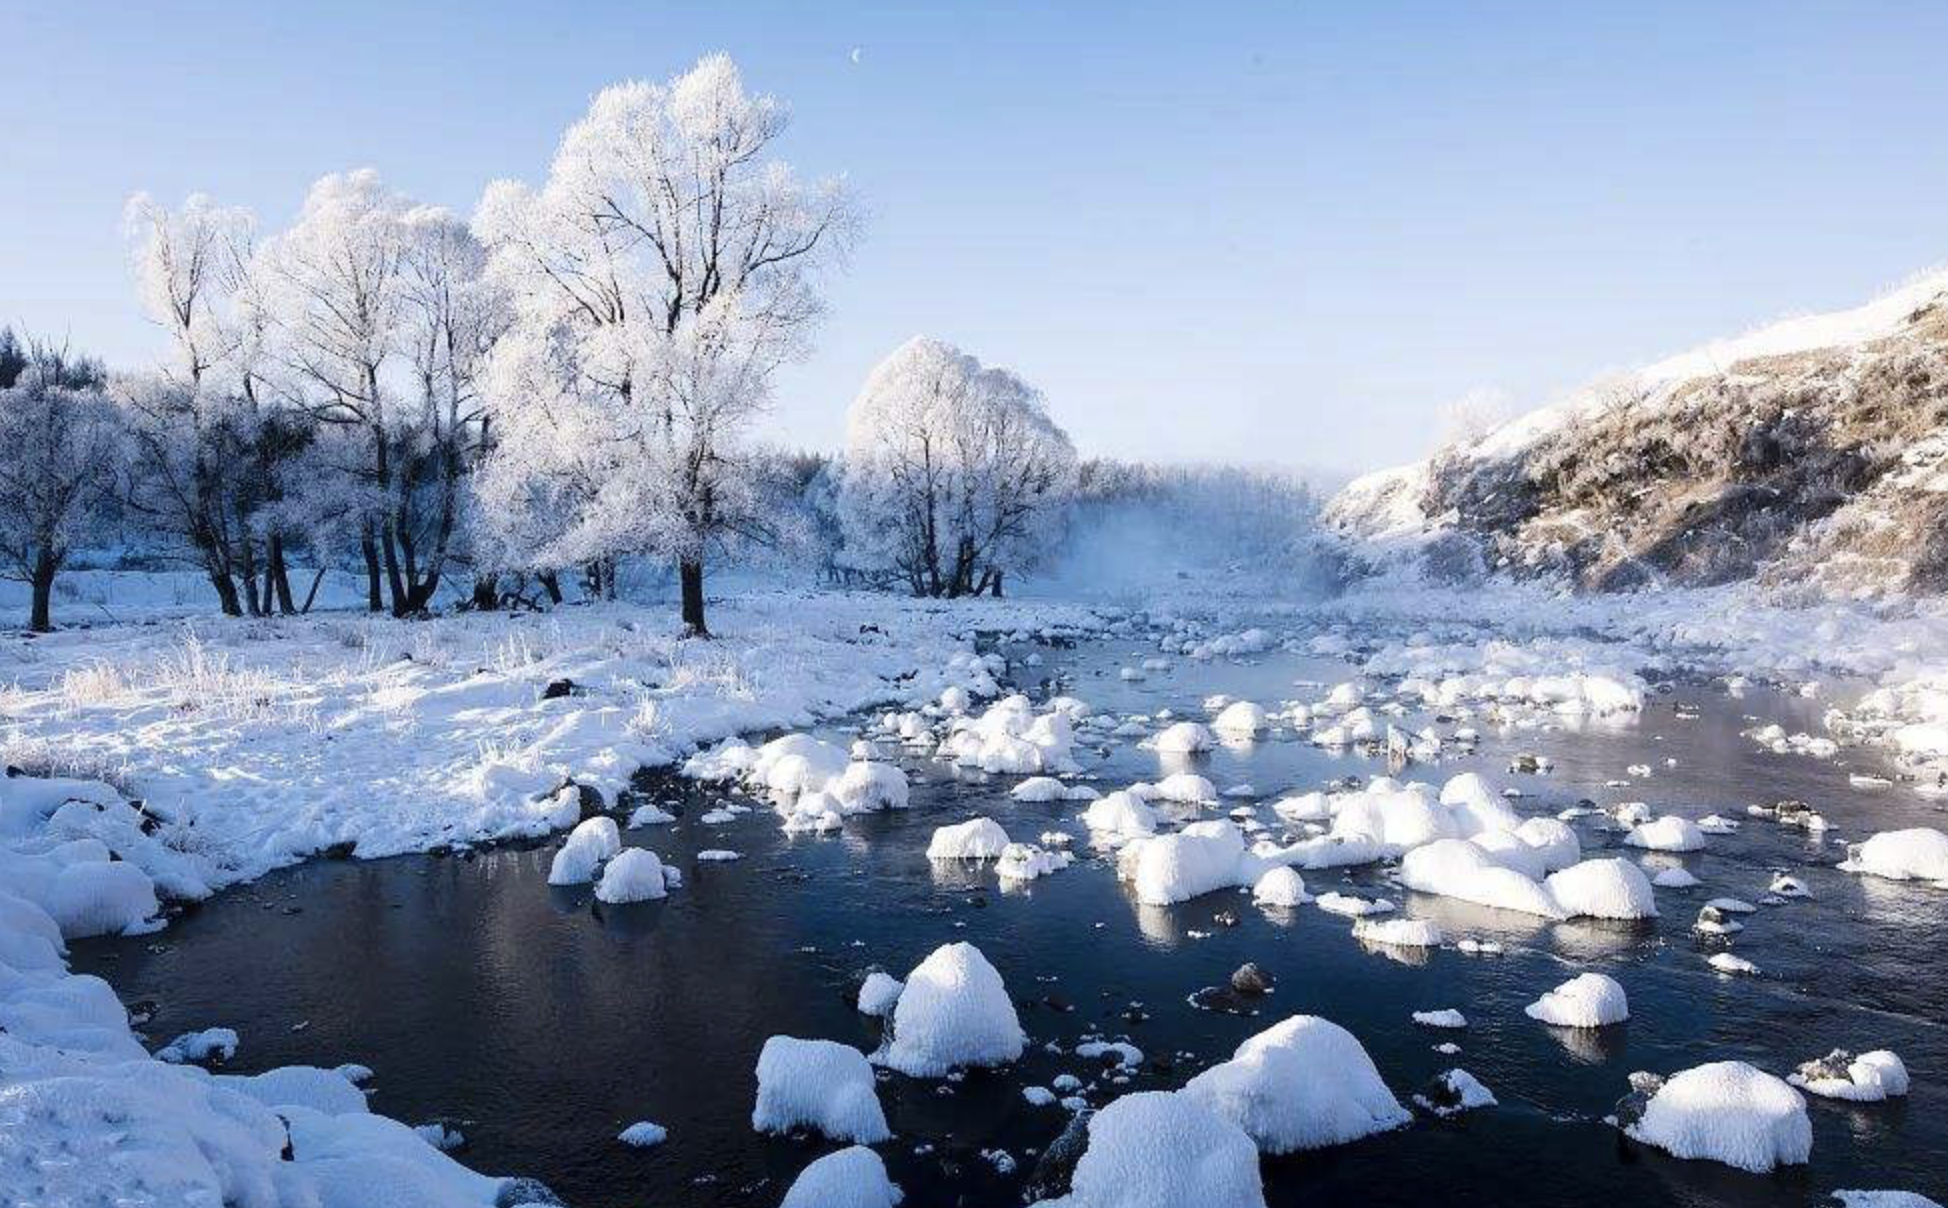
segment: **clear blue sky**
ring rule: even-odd
[[[872,362],[912,333],[941,335],[1035,380],[1085,452],[1365,469],[1425,451],[1444,402],[1474,387],[1496,386],[1526,404],[1591,375],[1792,311],[1850,305],[1912,271],[1948,259],[1948,3],[1609,3],[1396,4],[716,3],[46,3],[0,0],[0,317],[137,365],[158,351],[128,287],[118,227],[123,198],[141,188],[173,201],[200,189],[282,225],[315,175],[370,164],[403,191],[465,211],[495,176],[540,178],[559,133],[602,85],[628,77],[665,78],[715,48],[733,53],[751,82],[794,106],[787,156],[808,173],[845,172],[875,213],[865,243],[835,287],[815,357],[785,378],[775,427],[794,444],[836,446],[844,409]]]

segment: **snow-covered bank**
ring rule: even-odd
[[[679,641],[668,612],[618,605],[565,608],[549,614],[464,614],[411,623],[342,615],[290,620],[121,625],[1,641],[0,736],[6,759],[109,771],[144,803],[145,827],[207,888],[219,887],[336,847],[367,857],[553,832],[580,820],[582,790],[611,802],[639,768],[670,764],[707,742],[757,730],[807,725],[871,706],[928,703],[952,686],[984,696],[995,692],[991,669],[974,656],[974,629],[1072,632],[1100,628],[1099,614],[1083,607],[986,601],[961,607],[890,597],[777,592],[723,604],[715,642]]]

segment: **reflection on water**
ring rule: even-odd
[[[1845,776],[1876,765],[1854,751],[1840,764],[1765,752],[1739,734],[1757,717],[1813,729],[1825,704],[1753,689],[1737,701],[1710,687],[1678,686],[1631,723],[1568,720],[1501,733],[1486,724],[1479,754],[1404,774],[1434,780],[1475,769],[1522,790],[1521,810],[1552,813],[1583,798],[1742,817],[1746,802],[1810,800],[1840,829],[1823,841],[1758,820],[1681,859],[1617,849],[1616,834],[1578,823],[1586,849],[1694,872],[1699,888],[1658,891],[1664,917],[1651,923],[1554,922],[1401,891],[1381,868],[1306,873],[1307,889],[1386,896],[1448,934],[1502,943],[1501,956],[1361,945],[1349,921],[1314,907],[1261,909],[1232,891],[1165,908],[1137,904],[1077,822],[1082,803],[1014,803],[1009,778],[959,772],[908,757],[914,808],[849,820],[839,835],[784,837],[766,803],[725,826],[696,821],[722,796],[678,785],[658,789],[684,821],[627,834],[682,869],[685,886],[662,901],[606,908],[586,888],[546,886],[550,848],[306,866],[220,896],[157,937],[76,944],[76,964],[160,1005],[153,1034],[234,1025],[244,1038],[235,1069],[357,1060],[378,1070],[374,1107],[407,1120],[461,1119],[475,1167],[536,1175],[583,1208],[631,1208],[650,1203],[768,1208],[826,1142],[755,1135],[748,1127],[756,1052],[774,1032],[877,1046],[879,1026],[851,1006],[858,978],[871,965],[902,975],[938,943],[976,942],[1007,979],[1033,1043],[1018,1066],[940,1085],[890,1076],[880,1090],[898,1140],[881,1148],[912,1204],[1015,1204],[1035,1153],[1063,1129],[1062,1111],[1026,1105],[1019,1089],[1074,1073],[1097,1104],[1123,1091],[1174,1087],[1286,1012],[1320,1013],[1353,1029],[1402,1098],[1441,1069],[1463,1065],[1497,1094],[1501,1107],[1264,1165],[1274,1205],[1810,1204],[1835,1187],[1897,1187],[1948,1195],[1948,1044],[1943,1034],[1948,892],[1842,875],[1829,866],[1868,829],[1944,824],[1936,807],[1905,791],[1856,792]],[[1778,1072],[1836,1046],[1897,1049],[1916,1076],[1909,1103],[1866,1107],[1815,1103],[1812,1168],[1762,1178],[1642,1150],[1602,1123],[1634,1068],[1668,1072],[1707,1060],[1739,1057]],[[1115,675],[1147,649],[1128,643],[1045,653],[1044,674],[1101,710],[1203,718],[1202,698],[1217,692],[1275,707],[1302,677],[1337,683],[1343,666],[1281,654],[1242,665],[1180,663],[1137,684]],[[1162,756],[1125,742],[1089,770],[1104,791],[1181,769],[1273,798],[1384,769],[1354,753],[1321,751],[1279,732],[1194,757]],[[987,866],[924,858],[933,826],[988,813],[1024,842],[1057,828],[1076,837],[1077,864],[1038,881],[1001,886]],[[1763,976],[1728,978],[1710,971],[1689,924],[1709,896],[1762,897],[1776,868],[1807,880],[1812,899],[1759,910],[1733,945]],[[1590,968],[1618,978],[1630,995],[1632,1021],[1598,1031],[1546,1028],[1522,1013],[1541,993]],[[1258,1019],[1196,1008],[1187,1000],[1251,960],[1276,979]],[[1127,1086],[1072,1051],[1089,1033],[1128,1038],[1152,1056]],[[617,1145],[616,1132],[642,1118],[670,1128],[668,1144],[645,1152]],[[1459,1007],[1470,1027],[1438,1035],[1411,1022],[1411,1011]],[[1506,775],[1514,751],[1548,754],[1554,775]],[[1010,1176],[979,1155],[997,1147],[1020,1161]],[[698,862],[706,848],[736,849],[742,861]]]

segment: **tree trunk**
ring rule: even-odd
[[[682,601],[681,608],[681,618],[688,636],[709,637],[705,616],[705,606],[703,586],[703,566],[700,560],[684,559],[679,562]]]
[[[296,613],[283,543],[281,535],[274,534],[269,538],[268,557],[266,576],[270,594],[274,594],[278,611],[287,616]]]
[[[368,525],[361,537],[361,547],[366,569],[368,592],[368,611],[376,613],[382,611],[384,607],[378,551]]]
[[[236,586],[229,574],[215,568],[209,568],[208,574],[213,586],[218,594],[222,613],[227,616],[236,617],[243,615],[243,610]]]
[[[49,550],[42,548],[37,554],[31,576],[32,602],[30,629],[36,633],[51,633],[51,592],[59,566],[59,559],[55,558]]]
[[[563,603],[564,597],[556,571],[538,572],[537,578],[546,591],[552,604],[559,605]]]
[[[1003,572],[997,569],[992,572],[991,593],[993,598],[1000,599],[1003,595]]]
[[[326,567],[321,566],[317,571],[300,611],[306,615],[310,612],[326,573]]]
[[[483,573],[476,575],[471,594],[472,607],[481,611],[492,611],[497,609],[499,601],[497,575],[490,573]]]

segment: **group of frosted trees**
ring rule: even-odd
[[[613,597],[620,564],[650,562],[676,567],[686,628],[704,634],[704,565],[725,553],[825,536],[844,545],[821,556],[929,595],[1000,594],[1004,572],[1030,564],[1057,531],[1075,476],[1075,452],[1026,382],[936,341],[913,340],[876,369],[851,413],[845,455],[809,482],[752,438],[779,367],[802,355],[822,309],[819,284],[856,237],[859,212],[837,181],[803,182],[772,153],[787,116],[773,98],[748,93],[730,59],[714,55],[666,84],[633,82],[605,89],[564,136],[541,184],[493,183],[470,221],[397,194],[369,169],[324,177],[312,186],[290,228],[265,235],[249,214],[198,196],[173,209],[138,195],[126,212],[134,275],[144,308],[168,335],[168,353],[149,370],[112,377],[47,347],[16,350],[20,368],[0,388],[0,493],[24,503],[0,516],[0,572],[33,583],[33,626],[46,629],[52,580],[74,548],[134,543],[200,569],[228,615],[305,612],[330,569],[362,575],[369,609],[410,617],[448,600],[490,608],[510,597],[562,599],[562,576],[574,574],[584,594]]]

